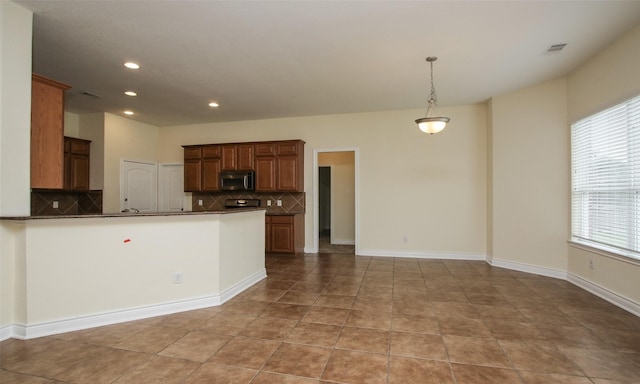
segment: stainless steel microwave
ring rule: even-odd
[[[255,171],[221,171],[219,174],[219,182],[220,190],[229,191],[255,191]]]

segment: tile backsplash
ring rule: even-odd
[[[192,195],[192,211],[205,211],[220,210],[224,209],[225,200],[230,199],[261,199],[261,207],[267,208],[267,214],[281,214],[292,213],[290,214],[304,213],[306,205],[305,200],[305,192],[285,192],[263,193],[239,192],[194,192]],[[277,206],[277,200],[282,200],[282,206]],[[267,205],[268,200],[271,200],[271,206]],[[199,200],[202,200],[202,205],[199,205]]]
[[[98,190],[90,191],[74,191],[52,190],[37,190],[35,189],[31,191],[31,216],[52,216],[71,215],[102,214],[102,191]],[[53,208],[55,203],[57,203],[57,208]]]

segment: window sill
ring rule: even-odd
[[[573,239],[568,241],[569,245],[572,247],[590,252],[606,257],[638,266],[640,266],[640,255],[630,251],[625,251],[600,245],[596,245],[593,243],[585,242]]]

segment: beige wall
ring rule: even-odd
[[[525,270],[531,267],[531,271],[562,277],[567,267],[567,246],[569,219],[569,141],[566,114],[566,81],[562,78],[493,98],[491,104],[492,125],[491,184],[492,197],[490,218],[492,230],[492,263]]]
[[[30,215],[30,117],[31,81],[32,12],[10,1],[0,1],[0,183],[0,216]],[[20,288],[21,282],[16,279],[16,271],[19,267],[13,255],[14,246],[10,232],[3,229],[0,232],[0,340],[4,339],[8,329],[17,319],[22,304],[15,300],[15,294]]]
[[[138,122],[108,113],[104,115],[104,174],[103,207],[103,213],[112,213],[120,211],[120,165],[122,159],[152,162],[157,162],[158,134],[158,127]]]
[[[440,112],[452,118],[452,122],[443,133],[431,136],[421,133],[412,121],[425,112],[420,110],[386,111],[380,112],[250,121],[159,128],[158,162],[182,162],[183,153],[181,145],[192,144],[291,139],[305,140],[305,190],[307,194],[306,227],[306,248],[312,248],[314,239],[313,206],[313,150],[337,148],[358,148],[360,157],[359,181],[361,194],[357,197],[360,210],[360,233],[358,238],[361,254],[432,256],[448,257],[452,255],[484,258],[486,249],[486,111],[484,104],[448,108],[440,108]]]
[[[0,231],[6,231],[12,238],[20,285],[14,292],[19,304],[13,320],[26,338],[100,325],[205,306],[217,305],[239,293],[248,286],[265,277],[264,252],[264,210],[237,213],[166,216],[147,216],[52,219],[0,222]],[[174,273],[182,273],[182,283],[174,284]],[[55,243],[65,244],[65,247],[51,247]],[[177,235],[182,241],[173,241]]]
[[[585,63],[568,77],[568,114],[570,121],[575,121],[632,97],[640,94],[640,25]],[[601,252],[585,249],[570,247],[568,257],[568,270],[569,278],[588,289],[602,289],[612,294],[611,300],[618,300],[623,305],[627,304],[632,307],[640,314],[640,262],[623,259]],[[589,268],[589,260],[594,261],[594,269]]]
[[[355,244],[355,153],[352,151],[342,151],[340,152],[328,152],[318,153],[318,166],[331,166],[331,242],[335,244]]]

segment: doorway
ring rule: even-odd
[[[314,247],[312,252],[321,253],[352,253],[357,252],[358,246],[357,202],[358,186],[358,153],[357,148],[344,148],[346,149],[314,150],[314,183],[315,187],[314,210]]]
[[[123,160],[121,161],[120,204],[120,211],[157,212],[157,163]]]

